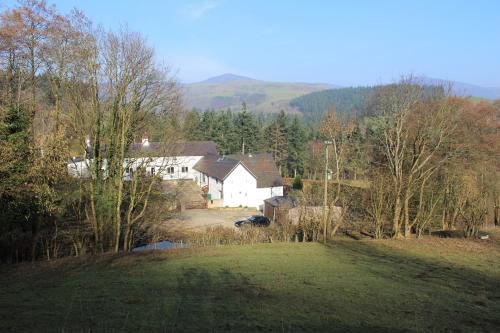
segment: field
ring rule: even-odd
[[[500,325],[500,241],[494,238],[486,241],[472,241],[431,238],[422,240],[392,241],[358,241],[338,239],[325,246],[317,243],[262,244],[249,246],[186,249],[130,255],[106,255],[96,258],[66,259],[53,262],[0,267],[0,332],[52,331],[57,332],[280,332],[340,332],[359,331],[382,332],[425,331],[496,331]]]

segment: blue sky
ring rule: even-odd
[[[273,81],[322,82],[344,85],[363,85],[395,81],[404,73],[459,81],[486,86],[500,86],[500,0],[380,1],[292,1],[226,0],[158,1],[48,0],[63,12],[68,12],[73,7],[81,8],[95,23],[100,23],[106,28],[115,29],[126,23],[131,30],[140,31],[157,50],[158,59],[173,67],[182,82],[193,82],[227,72]],[[3,2],[10,6],[12,1]]]

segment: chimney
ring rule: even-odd
[[[144,147],[148,147],[150,143],[149,142],[148,138],[146,137],[145,136],[142,140],[142,146]]]

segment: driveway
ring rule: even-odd
[[[173,230],[178,229],[187,230],[191,230],[195,229],[202,230],[208,227],[219,226],[234,228],[234,221],[253,215],[261,215],[261,212],[255,209],[245,208],[221,208],[219,209],[191,209],[181,212],[180,216],[165,222],[163,226]]]

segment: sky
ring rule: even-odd
[[[270,81],[330,83],[344,86],[377,84],[395,81],[403,75],[425,76],[486,86],[500,87],[500,0],[413,0],[340,1],[290,0],[188,0],[184,1],[128,0],[113,1],[109,0],[47,0],[65,14],[75,7],[82,9],[96,24],[100,24],[106,29],[117,29],[126,25],[131,30],[141,32],[156,49],[158,60],[172,68],[181,82],[190,83],[225,73],[232,73]],[[16,2],[0,0],[7,7]]]

